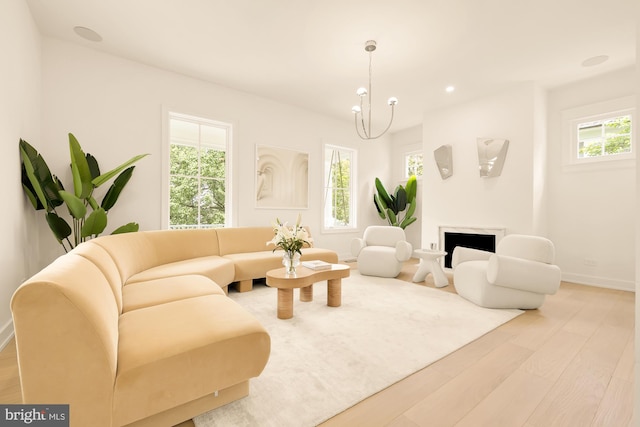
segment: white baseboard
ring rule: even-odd
[[[562,272],[562,280],[568,282],[611,289],[635,292],[635,281],[630,281],[615,279],[579,274]]]
[[[14,331],[13,322],[14,321],[10,320],[0,329],[0,351],[6,347],[6,346],[14,336]]]

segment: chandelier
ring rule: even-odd
[[[356,92],[360,99],[360,106],[355,106],[351,109],[354,114],[356,131],[357,131],[359,137],[364,140],[370,140],[379,138],[388,131],[392,123],[394,115],[394,108],[398,101],[396,97],[389,98],[387,102],[391,109],[391,117],[387,126],[378,136],[372,136],[371,129],[371,123],[372,111],[371,107],[372,97],[371,81],[372,69],[371,64],[372,54],[376,49],[376,43],[374,40],[370,40],[365,43],[365,51],[369,53],[369,79],[368,90],[363,87],[359,88]],[[368,95],[367,111],[368,121],[365,125],[364,113],[363,111],[364,99]]]

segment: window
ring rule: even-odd
[[[324,180],[325,184],[324,193],[324,230],[331,230],[352,229],[356,228],[356,217],[354,200],[353,200],[355,184],[355,151],[347,148],[329,145],[325,145],[324,152]]]
[[[631,115],[624,115],[611,118],[583,123],[578,123],[577,128],[578,158],[609,156],[624,153],[631,153]]]
[[[563,124],[566,138],[565,145],[564,164],[571,167],[578,166],[605,167],[612,166],[619,167],[628,163],[630,167],[634,164],[635,150],[633,137],[634,115],[634,97],[627,97],[601,103],[584,106],[563,112]]]
[[[169,228],[204,228],[221,227],[228,223],[228,182],[229,170],[228,157],[231,125],[200,118],[169,112]]]
[[[423,155],[422,151],[416,151],[414,152],[410,152],[405,154],[405,168],[404,166],[405,174],[405,178],[408,178],[413,175],[420,178],[423,174]]]

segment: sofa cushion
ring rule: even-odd
[[[197,229],[195,230],[168,230],[146,231],[104,236],[92,240],[93,243],[102,246],[111,256],[118,268],[122,282],[126,283],[131,276],[157,266],[196,258],[219,255],[216,233],[216,229]]]
[[[265,277],[267,271],[282,267],[283,251],[280,250],[274,251],[269,250],[256,252],[227,254],[223,256],[231,261],[235,266],[235,276],[234,281],[239,281]],[[330,250],[315,248],[302,248],[301,261],[312,260],[320,260],[332,263],[337,263],[338,259],[337,254]]]
[[[267,246],[267,242],[271,240],[274,236],[273,228],[269,227],[232,227],[228,228],[221,228],[216,230],[218,241],[220,255],[225,255],[243,253],[251,253],[272,250],[274,246]]]
[[[200,275],[185,275],[181,276],[168,277],[129,284],[123,288],[123,295],[124,303],[123,312],[134,310],[174,301],[206,295],[225,295],[224,291],[214,282],[208,278]]]
[[[312,247],[310,248],[304,248],[301,250],[302,254],[301,259],[302,261],[313,260],[321,260],[330,263],[338,263],[338,256],[336,252],[331,250],[319,248]]]
[[[70,252],[81,256],[92,262],[99,268],[110,285],[113,292],[119,313],[121,313],[123,308],[122,293],[122,282],[119,271],[115,263],[107,251],[100,246],[95,244],[91,241],[87,241],[75,247],[75,248]]]
[[[263,251],[259,252],[240,253],[224,255],[224,258],[229,259],[235,266],[235,272],[234,281],[239,281],[265,277],[267,271],[277,268],[282,267],[282,252],[276,253],[269,251]]]
[[[189,259],[215,255],[219,255],[218,239],[217,238],[217,229],[213,228],[209,229],[166,230],[149,231],[145,233],[147,238],[157,250],[156,255],[160,264]]]
[[[101,236],[91,241],[91,243],[101,246],[111,257],[119,270],[122,283],[125,283],[128,278],[134,274],[147,269],[161,264],[156,255],[156,249],[146,236],[147,232],[130,233]]]
[[[196,274],[204,276],[214,281],[221,287],[225,287],[234,280],[235,269],[233,263],[227,259],[219,256],[208,256],[169,263],[150,268],[139,273],[132,275],[125,283],[125,287],[133,283],[158,279],[162,278]]]
[[[119,328],[118,371],[114,394],[114,419],[117,425],[123,425],[193,400],[244,381],[261,373],[268,359],[270,350],[270,337],[258,320],[229,298],[222,295],[210,295],[166,303],[121,314]]]

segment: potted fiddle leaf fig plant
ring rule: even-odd
[[[35,210],[45,210],[46,221],[57,240],[67,252],[79,244],[102,233],[107,225],[107,214],[117,201],[123,189],[131,177],[134,169],[133,164],[149,154],[137,155],[115,168],[105,173],[101,174],[97,160],[89,153],[85,154],[74,135],[69,132],[69,144],[73,185],[73,190],[67,191],[60,180],[56,175],[52,175],[48,166],[41,154],[27,142],[21,139],[19,145],[22,167],[22,181],[23,189]],[[96,201],[94,190],[113,179],[113,183],[103,197],[100,204]],[[139,225],[133,221],[114,230],[112,234],[138,231]],[[71,217],[71,226],[57,211],[64,203]]]
[[[418,219],[414,215],[416,207],[417,181],[416,176],[412,175],[407,181],[406,186],[398,185],[391,194],[385,189],[379,178],[375,178],[376,193],[374,195],[374,203],[380,217],[387,220],[388,224],[392,226],[397,226],[404,229]]]

